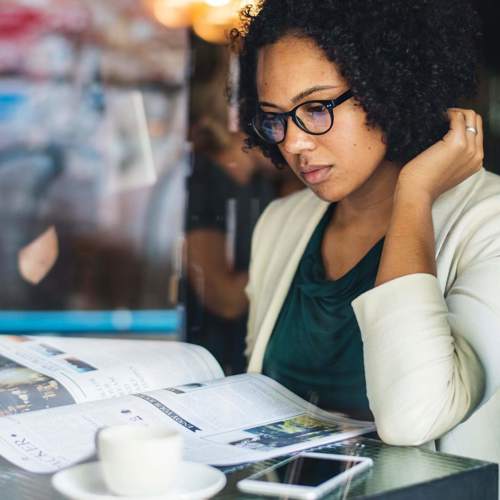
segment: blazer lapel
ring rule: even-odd
[[[269,300],[269,304],[260,326],[257,339],[249,362],[248,371],[253,372],[261,372],[264,353],[269,340],[301,258],[309,241],[311,236],[328,207],[328,203],[321,200],[311,193],[311,197],[307,197],[304,203],[299,203],[288,215],[286,224],[287,230],[286,243],[278,239],[276,247],[268,267],[270,274],[265,277],[268,289],[272,290]]]

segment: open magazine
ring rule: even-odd
[[[196,345],[167,341],[101,339],[45,337],[0,336],[0,454],[13,463],[31,472],[46,473],[54,472],[87,458],[95,453],[95,432],[105,426],[127,423],[147,425],[167,423],[181,430],[185,439],[184,459],[192,461],[222,466],[262,460],[359,435],[374,430],[374,423],[352,420],[342,415],[325,412],[298,397],[270,378],[255,373],[224,377],[221,367],[208,351]]]

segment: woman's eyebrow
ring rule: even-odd
[[[316,92],[324,90],[329,90],[334,89],[340,87],[333,85],[318,85],[306,89],[295,96],[291,100],[292,104],[298,104],[302,100],[307,97]],[[261,101],[258,103],[262,106],[272,107],[280,110],[280,107],[275,104],[265,101]]]
[[[314,86],[307,89],[301,92],[292,98],[291,101],[294,104],[298,104],[298,102],[312,94],[316,92],[324,90],[328,90],[338,88],[338,86],[330,85],[325,85],[321,86],[317,85],[319,86]]]

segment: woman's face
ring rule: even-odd
[[[289,117],[286,138],[278,146],[282,155],[298,177],[323,200],[332,202],[342,200],[366,185],[385,158],[386,151],[381,130],[367,127],[365,111],[351,98],[334,108],[334,124],[332,129],[324,135],[311,135],[299,129]],[[336,67],[310,39],[286,36],[276,43],[262,48],[259,52],[257,74],[257,90],[262,110],[269,112],[285,112],[308,100],[324,100],[336,98],[349,89],[349,85],[342,77]]]

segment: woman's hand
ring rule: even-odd
[[[450,119],[450,129],[443,139],[418,155],[403,167],[399,175],[395,193],[391,218],[385,240],[375,285],[377,286],[396,278],[416,273],[437,274],[435,256],[435,240],[432,215],[433,202],[443,193],[452,188],[475,173],[481,168],[483,157],[483,131],[481,117],[473,111],[453,108],[448,111]]]
[[[398,179],[398,191],[426,197],[432,203],[442,194],[481,169],[484,155],[483,144],[483,128],[481,116],[472,110],[449,108],[448,113],[450,120],[450,129],[443,139],[430,147],[414,158],[403,167]]]

